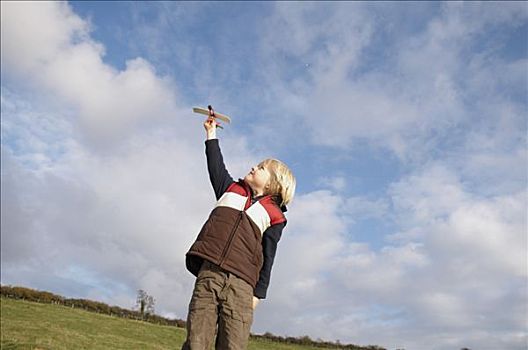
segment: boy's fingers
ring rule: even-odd
[[[221,124],[218,120],[217,121],[215,117],[210,117],[205,121],[208,123],[212,125],[213,123],[213,122],[217,125],[221,125]]]
[[[253,309],[255,309],[259,303],[260,301],[260,299],[259,299],[254,296],[253,297]]]

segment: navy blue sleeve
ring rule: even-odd
[[[208,170],[211,183],[215,192],[216,197],[217,201],[223,194],[227,189],[234,181],[228,172],[225,166],[219,145],[218,139],[213,139],[205,141],[207,162]]]
[[[265,299],[271,276],[271,272],[277,248],[278,243],[281,237],[283,229],[286,225],[286,221],[285,223],[276,224],[268,228],[264,233],[262,238],[263,252],[263,265],[261,269],[259,279],[255,288],[254,293],[255,296],[260,299]]]

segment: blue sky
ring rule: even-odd
[[[150,292],[157,300],[158,313],[184,319],[194,280],[184,267],[184,255],[214,203],[204,164],[203,146],[204,134],[199,117],[191,113],[192,106],[211,104],[234,119],[220,134],[225,160],[234,177],[242,177],[253,164],[272,155],[290,165],[298,180],[297,195],[288,212],[289,224],[280,243],[268,299],[257,308],[252,332],[319,338],[405,349],[499,348],[522,349],[527,342],[526,180],[528,9],[526,3],[516,2],[309,2],[82,2],[62,3],[2,3],[2,79],[1,83],[2,133],[2,283],[24,285],[76,297],[87,297],[130,308],[140,287]]]

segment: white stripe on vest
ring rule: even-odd
[[[268,213],[264,207],[260,202],[256,202],[245,211],[248,216],[259,229],[261,235],[271,224],[271,219]],[[228,207],[236,210],[243,211],[247,200],[247,197],[238,194],[233,192],[225,192],[217,202],[216,207]]]
[[[216,207],[222,206],[224,207],[228,207],[241,211],[243,211],[247,200],[247,197],[238,194],[233,192],[225,192],[218,201],[216,205]]]
[[[261,202],[257,202],[245,211],[250,218],[256,225],[260,230],[261,236],[265,230],[271,225],[271,219],[268,213],[265,208],[259,203]]]

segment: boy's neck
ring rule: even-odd
[[[265,194],[261,192],[257,192],[252,190],[252,194],[254,198],[260,197],[264,195]]]
[[[250,186],[249,186],[251,190],[252,194],[252,195],[254,198],[259,197],[264,195],[264,192],[261,190],[256,190]]]

